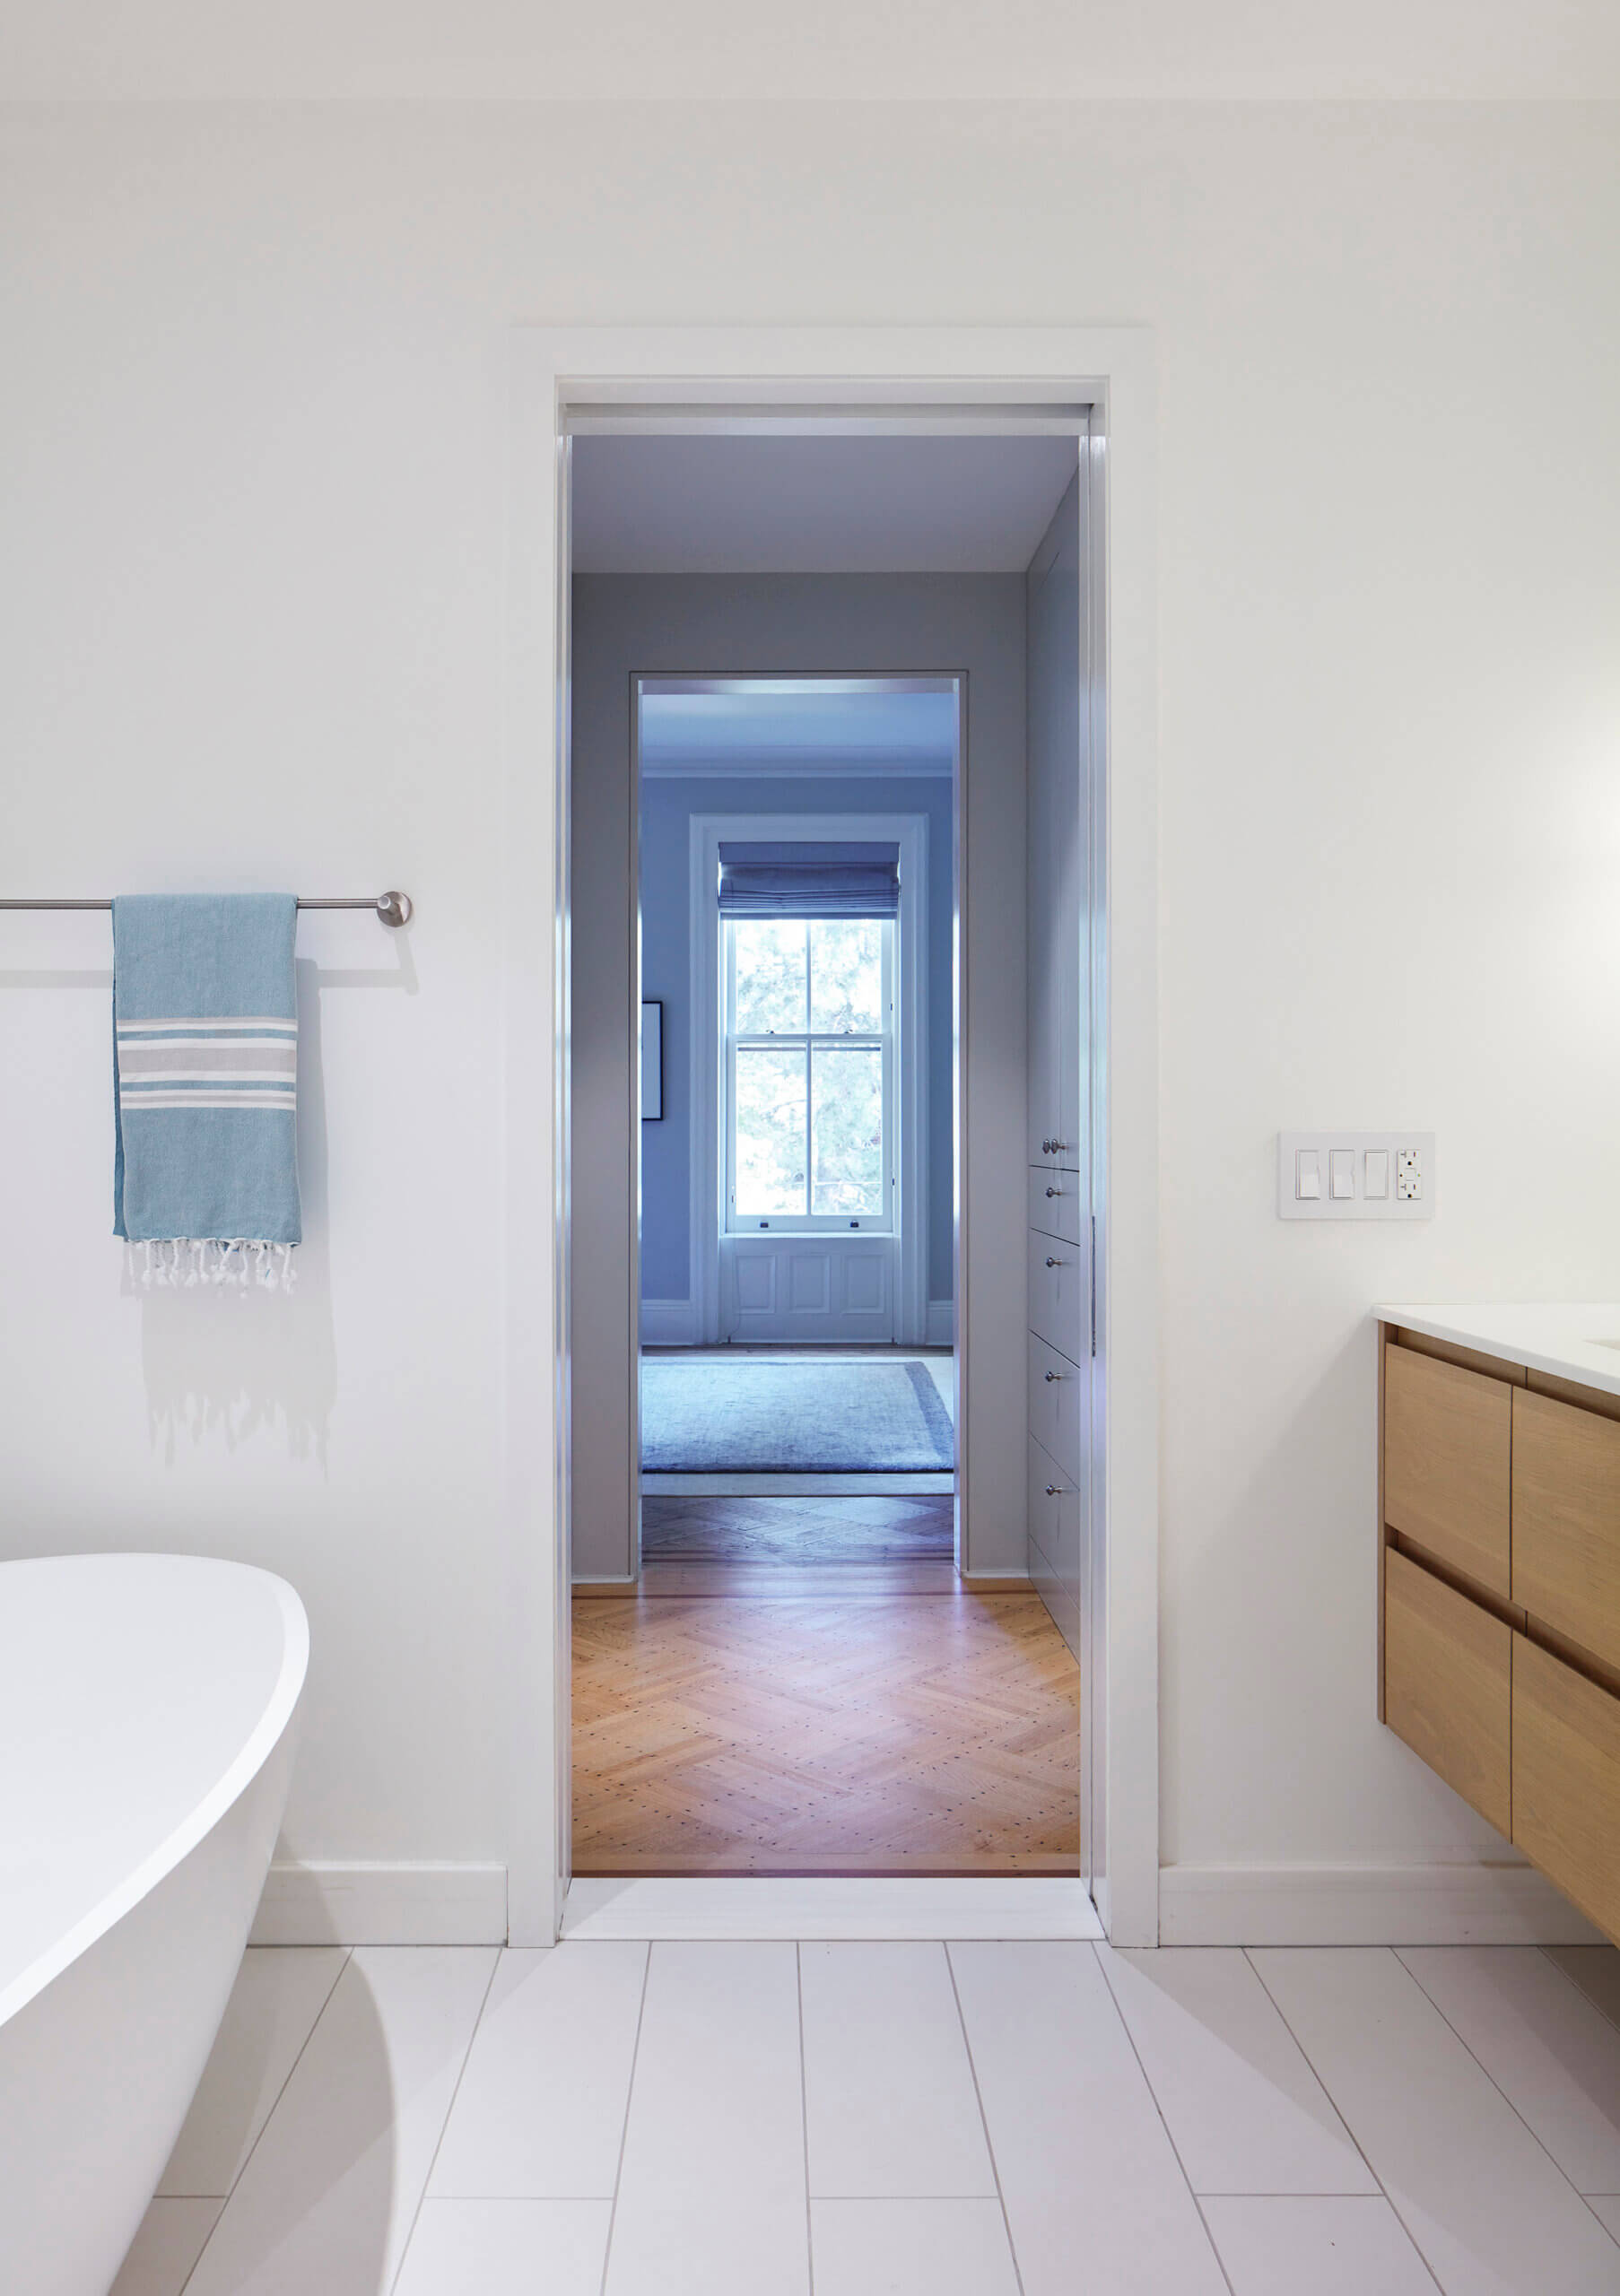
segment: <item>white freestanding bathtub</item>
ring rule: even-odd
[[[0,2290],[15,2296],[106,2296],[173,2146],[221,2022],[266,1876],[284,1805],[309,1647],[306,1614],[293,1589],[269,1573],[231,1562],[169,1555],[90,1555],[0,1564]]]

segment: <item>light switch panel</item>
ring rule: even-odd
[[[1372,1133],[1346,1130],[1277,1135],[1277,1216],[1286,1220],[1428,1220],[1433,1217],[1436,1194],[1434,1135],[1413,1131]]]

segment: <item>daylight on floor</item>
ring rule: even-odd
[[[0,2296],[1620,2296],[1620,9],[1607,3],[860,6],[214,5],[14,0],[0,13],[0,753],[8,761],[0,941]]]

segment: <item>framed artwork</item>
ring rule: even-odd
[[[640,1010],[640,1109],[643,1122],[663,1118],[662,1000],[643,1000]]]

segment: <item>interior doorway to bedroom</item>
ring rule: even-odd
[[[579,1873],[1079,1872],[1081,1687],[1074,1647],[1030,1577],[1025,1410],[1023,1229],[1028,573],[1076,481],[1074,439],[588,438],[574,441],[572,634],[574,888],[574,1870]],[[1007,1241],[980,1270],[979,1312],[995,1340],[980,1364],[964,1299],[973,1223]]]
[[[642,1565],[660,1561],[674,1540],[690,1561],[697,1523],[734,1558],[751,1552],[750,1529],[792,1555],[876,1568],[881,1533],[919,1539],[948,1562],[955,1554],[952,1031],[954,852],[962,680],[946,675],[637,678],[640,997],[639,1436]],[[851,1512],[850,1498],[895,1502]]]

